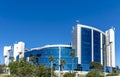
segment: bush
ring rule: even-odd
[[[65,73],[63,77],[75,77],[75,73]]]
[[[104,74],[98,70],[93,70],[89,72],[86,76],[87,77],[104,77]]]
[[[118,76],[120,74],[118,73],[110,73],[105,76]]]

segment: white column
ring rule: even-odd
[[[91,38],[92,46],[92,62],[94,62],[94,51],[93,47],[94,49],[93,44],[94,41],[93,36],[93,28],[91,33],[92,37],[92,40]]]
[[[59,45],[59,77],[61,77],[60,64],[61,66],[61,47]]]
[[[78,64],[81,64],[81,27],[79,26],[77,26],[77,52],[78,60]]]
[[[101,51],[100,49],[101,54],[100,59],[101,57],[101,63],[103,66],[103,41],[102,32],[100,35],[100,45]]]

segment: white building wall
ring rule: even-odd
[[[106,56],[107,60],[107,66],[115,67],[115,40],[114,29],[112,28],[107,31],[106,32],[106,52],[107,58]]]
[[[5,62],[4,62],[7,67],[9,63],[9,55],[10,57],[9,53],[12,49],[12,47],[10,46],[4,46],[4,52]]]
[[[23,58],[24,56],[25,49],[25,45],[24,42],[18,42],[18,44],[14,44],[14,61],[16,61],[18,54],[19,56],[19,58]]]
[[[78,55],[77,53],[78,59],[78,64],[81,64],[81,26],[77,25],[77,51]]]
[[[112,29],[114,28],[110,29],[110,41],[111,53],[112,57],[111,55],[112,59],[112,67],[113,67],[117,66],[115,64],[115,40],[114,29]]]
[[[19,56],[18,49],[18,44],[14,44],[14,61],[16,61],[18,54]]]
[[[81,64],[81,27],[82,26],[78,25],[77,26],[73,28],[72,35],[72,48],[75,49],[76,55],[78,58],[78,64]]]
[[[24,56],[25,46],[24,42],[18,42],[18,48],[19,58],[23,58]]]

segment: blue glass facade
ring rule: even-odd
[[[102,63],[104,62],[104,50],[105,40],[105,36],[103,33],[101,37],[101,32],[93,29],[91,28],[87,28],[81,27],[81,39],[80,37],[81,41],[81,47],[80,45],[81,49],[81,56],[80,54],[81,58],[81,62],[80,66],[81,66],[83,71],[89,71],[90,69],[90,64],[92,61]],[[101,52],[101,47],[102,49],[102,55]],[[101,46],[102,43],[102,48]],[[102,42],[101,40],[102,38]]]
[[[100,32],[93,30],[93,42],[94,54],[94,61],[97,62],[101,62],[101,54],[100,49],[101,51],[100,44],[101,46],[100,39]]]
[[[85,28],[81,28],[81,41],[82,39],[81,44],[81,54],[82,58],[81,56],[81,62],[82,70],[87,71],[89,70],[89,64],[91,63],[92,59],[92,53],[91,55],[92,51],[92,43],[91,39],[92,39],[91,33],[91,29]]]
[[[66,61],[66,64],[64,64],[64,70],[68,70],[68,71],[72,70],[72,57],[70,56],[70,52],[73,51],[71,47],[45,47],[47,48],[43,48],[38,50],[32,50],[24,53],[26,54],[24,55],[25,57],[26,58],[32,55],[33,56],[34,56],[38,63],[39,64],[43,64],[48,67],[50,67],[50,63],[48,58],[51,56],[55,56],[53,57],[55,58],[53,62],[55,66],[55,70],[59,70],[59,50],[61,53],[60,52],[61,56],[60,54],[61,58],[62,59]],[[78,68],[77,67],[77,63],[78,61],[77,57],[75,57],[74,62],[74,69]]]

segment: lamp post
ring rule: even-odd
[[[60,59],[61,61],[61,49],[59,45],[59,76],[57,77],[61,77],[61,72],[60,67],[61,63]]]

